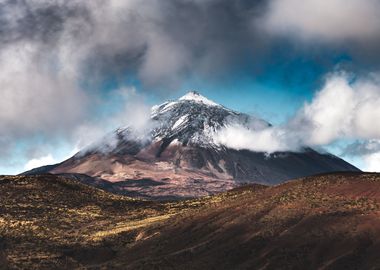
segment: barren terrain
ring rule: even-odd
[[[32,176],[3,176],[0,180],[0,264],[3,269],[97,269],[101,268],[140,269],[376,269],[380,266],[380,175],[360,173],[341,173],[315,176],[301,179],[271,187],[256,185],[239,188],[229,192],[200,199],[171,202],[153,202],[133,199],[108,193],[59,176],[52,175]]]

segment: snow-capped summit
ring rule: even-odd
[[[220,106],[220,105],[208,99],[200,94],[199,92],[195,91],[191,91],[189,92],[180,98],[178,99],[181,100],[185,100],[192,101],[196,102],[201,103],[212,106]]]
[[[194,91],[189,91],[188,93],[181,97],[177,100],[170,100],[163,103],[159,105],[154,105],[151,109],[152,114],[152,118],[169,110],[173,107],[184,103],[197,104],[210,106],[219,107],[223,107],[223,106],[205,97],[198,92],[193,90]]]
[[[197,91],[192,91],[175,101],[169,101],[152,108],[152,121],[156,123],[156,127],[153,131],[152,136],[154,140],[159,140],[163,138],[176,138],[178,142],[185,144],[221,148],[214,141],[214,136],[217,131],[231,123],[237,123],[244,126],[268,126],[269,124],[263,120],[241,113],[230,110],[221,105],[214,102],[201,95]]]

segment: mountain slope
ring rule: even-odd
[[[135,237],[136,229],[144,227],[169,218],[174,214],[178,214],[185,210],[203,205],[205,201],[193,202],[182,202],[177,204],[135,200],[125,196],[116,195],[81,183],[70,177],[47,174],[43,175],[0,176],[0,269],[83,269],[84,265],[88,266],[99,264],[114,258],[117,254],[105,241],[120,233],[126,232],[131,233],[131,239],[123,239],[122,244],[130,242]],[[117,244],[116,240],[113,244]]]
[[[56,174],[67,173],[79,173],[114,183],[113,190],[127,195],[154,198],[194,197],[207,195],[227,190],[245,183],[251,183],[276,184],[293,178],[325,172],[340,171],[358,171],[358,169],[338,158],[329,154],[321,154],[309,148],[299,153],[286,152],[269,155],[251,151],[230,149],[215,142],[214,137],[216,132],[225,127],[237,123],[250,129],[257,130],[270,126],[269,122],[244,114],[233,111],[211,101],[196,92],[191,92],[176,101],[169,101],[152,108],[151,120],[144,130],[136,130],[130,127],[120,128],[71,158],[45,171]]]
[[[60,176],[51,175],[29,176],[0,176],[0,243],[0,268],[21,269],[235,269],[380,269],[380,175],[365,173],[341,173],[314,176],[296,180],[275,186],[252,185],[235,189],[225,193],[194,200],[170,202],[158,202],[134,200],[124,196],[117,196]]]
[[[378,174],[351,174],[347,173],[315,176],[294,181],[274,187],[251,187],[238,189],[230,193],[230,197],[222,197],[218,203],[174,218],[163,224],[160,228],[147,231],[146,234],[154,235],[157,231],[161,232],[147,240],[138,243],[130,249],[122,253],[119,262],[128,262],[128,269],[190,269],[378,269],[380,265],[380,206],[380,179]]]

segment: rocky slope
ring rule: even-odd
[[[39,169],[31,173],[51,172],[56,174],[67,173],[81,173],[95,178],[93,185],[97,186],[100,182],[111,191],[139,197],[167,199],[174,198],[198,197],[224,191],[246,183],[276,184],[293,178],[325,172],[340,171],[357,171],[359,170],[341,159],[329,154],[321,154],[309,148],[299,153],[286,152],[269,155],[257,152],[230,149],[215,142],[214,137],[216,132],[229,125],[237,123],[250,129],[258,130],[270,126],[266,121],[241,113],[233,111],[211,101],[196,92],[190,92],[176,101],[169,101],[152,108],[151,120],[142,131],[126,127],[120,128],[69,159],[57,165]],[[110,185],[104,185],[104,180],[110,182]]]

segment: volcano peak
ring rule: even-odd
[[[303,176],[334,171],[358,171],[352,165],[329,154],[321,154],[311,149],[306,149],[301,152],[295,152],[275,153],[269,156],[265,153],[233,149],[224,146],[215,141],[215,134],[224,128],[234,124],[250,129],[269,127],[269,123],[262,119],[242,113],[233,111],[208,99],[197,92],[192,91],[177,100],[171,100],[152,108],[151,121],[148,127],[143,134],[134,132],[133,128],[127,127],[120,128],[96,142],[91,146],[73,157],[55,165],[37,170],[39,173],[43,172],[57,174],[77,174],[86,175],[91,178],[81,178],[85,182],[121,194],[146,198],[166,199],[196,197],[203,196],[226,190],[248,183],[277,184],[290,179]]]
[[[196,102],[198,103],[202,103],[206,105],[215,106],[222,106],[218,104],[201,95],[200,93],[194,90],[193,90],[191,91],[190,91],[179,99],[181,101],[185,100],[190,101]]]

